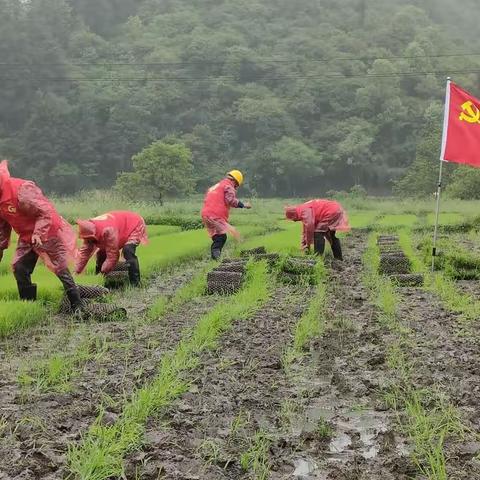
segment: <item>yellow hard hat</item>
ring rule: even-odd
[[[243,173],[238,170],[231,170],[233,171],[229,171],[227,175],[230,177],[232,177],[237,182],[239,186],[243,184],[244,180]]]

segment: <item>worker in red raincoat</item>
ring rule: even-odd
[[[243,184],[244,178],[242,173],[237,170],[233,170],[228,173],[226,178],[210,188],[207,192],[204,201],[204,205],[201,213],[203,222],[212,240],[211,251],[211,255],[212,259],[219,259],[220,256],[227,239],[227,232],[238,238],[239,236],[237,230],[228,223],[229,218],[230,208],[243,208],[250,209],[251,206],[249,202],[244,203],[238,200],[236,192],[239,187]]]
[[[128,266],[128,272],[131,285],[138,286],[140,282],[140,269],[136,251],[137,246],[148,241],[145,222],[141,216],[133,212],[127,211],[112,211],[88,220],[78,220],[79,236],[84,242],[80,249],[75,268],[76,273],[81,273],[85,268],[90,258],[96,253],[96,273],[108,274],[117,265],[121,249]]]
[[[5,160],[0,163],[0,260],[3,256],[3,252],[9,246],[12,228],[18,235],[18,242],[12,266],[21,300],[36,300],[37,294],[37,285],[32,283],[31,277],[39,257],[43,259],[47,267],[56,274],[62,283],[72,307],[73,311],[81,310],[82,304],[78,288],[68,268],[68,261],[75,257],[75,235],[73,229],[57,212],[54,206],[43,194],[39,187],[34,182],[11,177],[8,170],[8,164]]]
[[[345,232],[351,230],[346,212],[338,202],[321,199],[316,200],[312,200],[297,206],[290,206],[285,208],[285,214],[287,219],[294,221],[301,221],[303,225],[303,230],[301,246],[304,251],[308,251],[313,243],[315,253],[323,255],[325,247],[325,238],[330,244],[335,259],[343,260],[341,245],[340,241],[336,236],[336,231],[341,231]]]

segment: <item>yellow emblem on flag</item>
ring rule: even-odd
[[[461,106],[463,110],[458,118],[462,121],[465,121],[469,123],[480,123],[480,111],[478,107],[471,101],[467,101]]]

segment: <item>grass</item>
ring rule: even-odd
[[[249,447],[240,457],[240,465],[245,472],[250,472],[255,480],[268,480],[270,470],[269,457],[269,451],[272,440],[268,433],[262,430],[258,430],[251,440]]]
[[[413,248],[412,232],[404,231],[400,231],[400,243],[405,253],[411,261],[415,273],[423,273],[425,277],[425,288],[438,296],[447,309],[453,312],[461,314],[461,320],[468,323],[476,321],[480,316],[480,302],[471,295],[461,292],[453,279],[449,278],[442,271],[438,272],[432,273],[419,256],[415,252]]]
[[[267,285],[267,267],[262,261],[249,267],[247,285],[236,295],[220,302],[207,314],[200,319],[192,331],[187,331],[174,351],[164,356],[159,367],[157,375],[152,382],[133,392],[131,398],[125,404],[117,422],[109,426],[102,425],[100,417],[84,436],[80,444],[69,446],[68,461],[71,473],[84,480],[101,480],[113,477],[121,477],[124,473],[123,463],[125,455],[141,446],[146,422],[150,416],[157,415],[175,398],[188,389],[188,372],[197,365],[199,354],[206,349],[213,348],[219,335],[229,328],[233,320],[248,318],[268,297],[269,291]]]
[[[26,329],[43,322],[48,318],[48,310],[40,303],[20,301],[18,300],[4,300],[0,302],[0,338],[4,338],[9,336],[16,332]]]

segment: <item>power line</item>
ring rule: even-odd
[[[422,76],[441,76],[467,74],[480,74],[480,69],[466,69],[464,70],[420,71],[383,73],[375,73],[353,74],[332,72],[323,74],[303,75],[299,74],[272,76],[252,76],[248,79],[251,81],[304,80],[327,78],[345,79],[350,78],[396,78]],[[18,81],[27,78],[40,81],[63,82],[154,82],[158,81],[175,82],[192,82],[220,80],[237,80],[237,77],[233,75],[223,75],[172,77],[168,76],[160,77],[108,77],[104,76],[100,77],[50,77],[30,76],[24,77],[18,76],[0,76],[0,80],[7,81]]]
[[[227,64],[240,64],[244,62],[262,64],[289,64],[294,63],[298,64],[313,63],[323,63],[337,61],[364,61],[387,60],[403,60],[437,58],[470,57],[480,56],[480,52],[472,52],[468,53],[460,53],[404,56],[388,56],[366,57],[334,57],[319,59],[261,59],[257,61],[248,59],[242,59],[238,60],[228,59],[212,61],[195,61],[173,62],[154,62],[150,63],[144,62],[56,62],[49,63],[47,62],[31,63],[16,63],[0,62],[0,66],[29,68],[30,67],[57,66],[90,66],[94,67],[139,66],[149,67],[162,66],[167,66],[185,67],[197,65],[206,66],[219,66]]]

